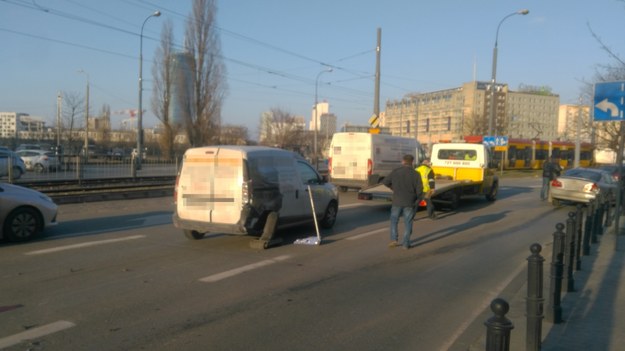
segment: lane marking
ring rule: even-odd
[[[232,277],[236,275],[256,269],[280,262],[288,259],[292,256],[288,255],[283,255],[274,258],[247,265],[220,273],[209,276],[199,279],[199,281],[204,282],[211,283],[228,278]]]
[[[383,228],[375,230],[368,232],[361,234],[353,236],[346,238],[346,240],[356,240],[364,238],[381,232],[387,231],[390,229],[386,228]]]
[[[71,322],[61,320],[56,322],[39,327],[30,329],[26,331],[3,338],[0,339],[0,349],[6,348],[20,343],[24,341],[35,339],[40,337],[64,330],[75,326],[75,324]]]
[[[54,247],[52,248],[26,252],[25,255],[35,255],[44,254],[62,251],[93,246],[101,245],[106,244],[125,241],[139,239],[147,237],[144,235],[134,235],[136,236],[131,236],[123,238],[112,239],[96,241],[70,245],[64,246]]]

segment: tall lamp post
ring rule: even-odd
[[[491,136],[493,135],[493,124],[495,119],[496,113],[495,101],[496,85],[496,75],[497,61],[498,39],[499,30],[503,22],[508,18],[515,15],[527,15],[530,11],[527,9],[523,9],[510,14],[509,14],[502,19],[499,23],[497,27],[495,42],[493,52],[492,72],[491,85],[491,98],[490,115],[488,127],[488,135]]]
[[[82,69],[77,72],[85,74],[87,78],[86,92],[85,113],[85,124],[84,149],[84,156],[86,162],[88,159],[88,134],[89,126],[88,122],[89,106],[89,74],[85,71]]]
[[[142,158],[143,140],[143,132],[142,121],[143,117],[142,98],[142,67],[143,59],[142,55],[143,39],[143,33],[144,27],[146,23],[150,18],[154,17],[158,17],[162,14],[160,11],[156,11],[145,19],[141,27],[140,36],[139,70],[138,106],[137,133],[137,152],[135,158],[135,164],[132,170],[132,176],[135,177],[137,169],[141,169]]]
[[[315,85],[315,89],[314,122],[314,140],[313,153],[314,151],[313,160],[316,169],[318,170],[318,146],[317,148],[318,140],[318,85],[319,79],[322,74],[328,72],[332,72],[333,70],[330,66],[324,70],[319,72],[316,77]]]

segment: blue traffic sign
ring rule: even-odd
[[[488,146],[507,146],[508,144],[508,136],[484,136],[483,139],[483,144],[484,144]]]
[[[595,84],[594,101],[594,121],[600,122],[611,121],[624,121],[625,101],[625,81],[613,82],[599,83]]]

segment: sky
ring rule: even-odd
[[[261,113],[276,108],[309,120],[315,100],[328,102],[340,125],[366,125],[374,111],[377,32],[381,30],[380,73],[380,111],[384,111],[386,101],[400,99],[410,93],[450,89],[474,80],[491,81],[493,50],[497,38],[497,83],[507,83],[512,90],[519,90],[520,85],[549,86],[563,104],[576,104],[584,92],[584,82],[592,82],[598,66],[614,63],[593,36],[592,31],[617,54],[623,54],[622,34],[625,28],[625,3],[621,0],[537,0],[515,1],[487,0],[217,0],[217,27],[226,72],[224,78],[227,88],[222,109],[222,124],[247,126],[251,139],[257,140]],[[50,127],[56,124],[57,96],[59,92],[84,95],[89,81],[91,114],[97,114],[105,103],[112,110],[112,128],[119,128],[122,120],[130,118],[121,111],[138,108],[138,86],[141,25],[145,22],[143,34],[143,127],[155,126],[158,121],[150,109],[153,60],[164,21],[170,20],[174,28],[174,42],[182,48],[186,20],[191,10],[192,0],[0,0],[0,111],[25,113],[45,119]],[[522,9],[528,9],[530,14],[505,17]],[[162,13],[160,17],[149,17],[156,9]]]

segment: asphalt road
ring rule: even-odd
[[[565,221],[569,207],[555,209],[539,199],[540,177],[517,179],[503,179],[498,201],[490,203],[481,198],[467,201],[455,212],[440,212],[438,221],[425,220],[425,212],[418,212],[410,250],[387,248],[389,204],[356,200],[356,192],[341,193],[340,214],[334,229],[322,232],[322,246],[294,245],[296,239],[316,235],[312,224],[280,232],[285,244],[262,251],[249,248],[250,237],[214,234],[193,242],[171,225],[172,198],[164,198],[61,205],[58,225],[39,240],[19,245],[0,244],[0,349],[13,350],[448,350],[463,350],[486,332],[480,319],[492,300],[519,289],[531,243],[539,242],[548,250],[556,223]]]

